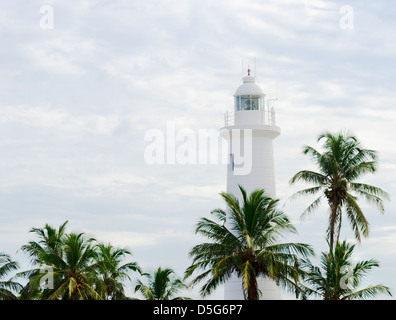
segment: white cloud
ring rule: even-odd
[[[20,124],[26,127],[32,126],[35,127],[47,127],[51,128],[55,131],[59,130],[70,131],[89,131],[101,134],[108,134],[114,131],[120,124],[120,120],[116,115],[104,116],[100,115],[80,116],[69,114],[51,107],[35,107],[27,105],[20,105],[16,106],[4,106],[0,115],[0,122],[6,123],[8,125],[11,123]]]
[[[165,192],[166,194],[175,195],[180,198],[194,198],[215,199],[219,199],[219,193],[223,187],[222,185],[208,186],[188,185],[184,184],[183,186],[175,186],[168,188]]]
[[[57,33],[48,40],[38,41],[20,45],[20,50],[27,58],[31,60],[33,64],[47,72],[63,75],[74,75],[79,76],[83,75],[85,71],[82,64],[91,60],[96,52],[96,45],[90,40],[71,37],[67,34]]]
[[[164,229],[159,232],[139,232],[117,231],[106,231],[96,230],[94,236],[97,241],[106,243],[109,242],[116,246],[129,248],[134,249],[139,249],[147,247],[153,247],[161,245],[159,244],[169,243],[169,241],[182,241],[188,239],[190,242],[193,237],[192,232],[183,232],[170,229]]]

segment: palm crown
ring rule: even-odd
[[[308,262],[302,266],[307,270],[305,280],[306,286],[303,293],[310,295],[316,295],[321,297],[325,300],[340,300],[363,299],[371,298],[380,293],[391,295],[389,288],[382,285],[373,285],[363,288],[358,288],[362,281],[369,271],[376,267],[379,267],[379,263],[373,259],[360,261],[353,263],[352,257],[355,246],[344,241],[341,243],[337,242],[334,248],[329,250],[327,253],[322,252],[320,262],[320,267],[317,267]]]
[[[123,280],[131,280],[129,275],[129,271],[136,271],[142,273],[139,265],[135,262],[122,263],[122,260],[127,256],[131,256],[132,254],[129,250],[121,248],[114,247],[110,244],[105,244],[101,243],[96,246],[97,250],[97,261],[96,266],[98,274],[95,283],[96,291],[99,292],[104,299],[110,300],[125,299]]]
[[[191,284],[195,284],[208,277],[208,279],[201,289],[202,296],[209,294],[220,284],[225,282],[234,271],[241,279],[241,283],[244,289],[245,298],[253,300],[258,299],[260,294],[257,284],[257,277],[262,276],[272,279],[293,291],[298,291],[296,283],[299,273],[298,262],[300,254],[304,256],[314,254],[309,245],[298,243],[279,243],[280,238],[287,233],[296,231],[286,214],[276,208],[278,201],[266,196],[263,189],[254,191],[248,196],[243,187],[239,186],[242,196],[242,204],[234,195],[226,193],[220,193],[227,205],[228,212],[221,209],[216,209],[211,212],[219,222],[206,218],[200,218],[195,231],[212,241],[195,246],[190,252],[190,256],[193,257],[193,263],[186,271],[186,279],[199,269],[205,270],[193,280]]]
[[[326,132],[318,136],[318,142],[324,141],[324,152],[320,152],[311,146],[304,146],[303,153],[310,156],[318,167],[319,171],[302,170],[292,177],[289,183],[293,184],[300,180],[314,185],[314,186],[297,192],[294,196],[309,195],[319,194],[319,197],[306,208],[301,217],[314,211],[324,199],[328,204],[330,209],[329,222],[327,233],[331,248],[334,242],[339,239],[343,208],[353,230],[357,240],[361,242],[361,234],[366,237],[369,233],[369,224],[362,210],[357,201],[360,196],[375,204],[383,214],[384,210],[383,199],[389,199],[389,195],[380,188],[366,184],[357,181],[361,176],[367,173],[375,173],[377,165],[377,155],[375,151],[363,148],[357,138],[348,134],[334,134]]]
[[[0,300],[13,300],[18,299],[14,292],[18,292],[22,289],[22,285],[16,282],[11,279],[7,280],[4,279],[7,274],[11,272],[16,270],[20,266],[17,262],[12,260],[10,256],[6,253],[0,252]]]
[[[183,283],[181,279],[173,277],[174,273],[173,269],[167,268],[162,269],[160,266],[152,275],[146,273],[142,275],[148,279],[148,284],[146,284],[139,279],[135,288],[135,292],[139,291],[145,299],[150,300],[187,300],[190,298],[179,296],[177,296],[178,292],[183,289],[188,287]]]

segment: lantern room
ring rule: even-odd
[[[250,74],[250,69],[248,69],[248,75],[243,78],[243,82],[237,89],[234,95],[235,101],[235,111],[256,110],[264,110],[265,95],[260,87],[256,83],[256,77],[251,75]]]

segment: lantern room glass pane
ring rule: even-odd
[[[263,110],[264,108],[264,98],[258,95],[243,95],[235,97],[235,111],[250,110]]]

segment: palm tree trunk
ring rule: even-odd
[[[330,228],[329,237],[330,248],[331,250],[333,249],[335,229],[335,225],[337,216],[338,203],[337,199],[333,199],[332,201],[331,210],[331,216],[329,228]]]
[[[342,218],[341,205],[339,207],[339,220],[338,224],[337,237],[336,242],[339,242],[339,239],[341,231],[341,220]]]
[[[247,289],[247,295],[248,295],[247,299],[250,300],[258,300],[259,298],[258,290],[257,281],[256,277],[254,275],[250,275],[249,287]]]

